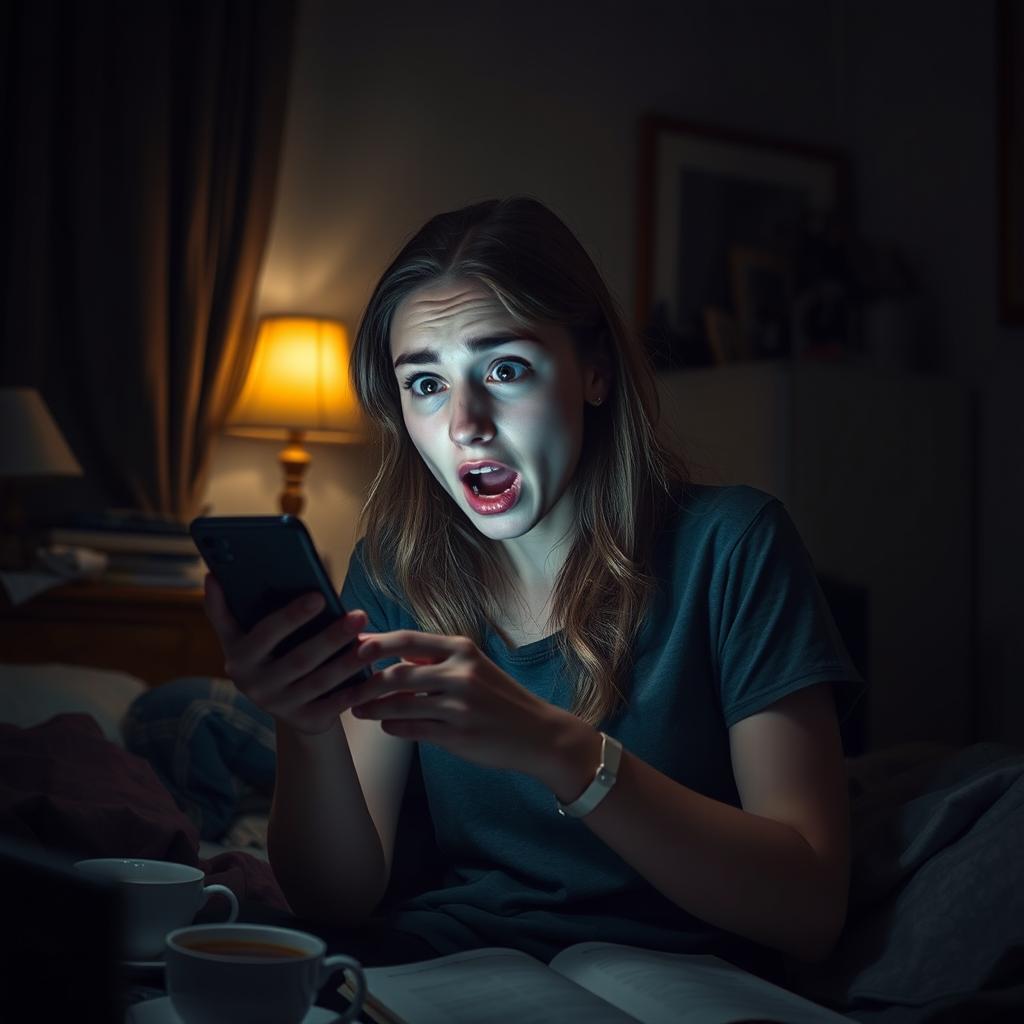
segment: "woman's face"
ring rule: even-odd
[[[524,330],[483,284],[464,280],[429,284],[408,295],[399,306],[392,321],[390,345],[392,361],[399,384],[404,421],[411,440],[431,472],[481,533],[495,540],[522,537],[543,521],[561,501],[559,520],[570,524],[567,489],[579,460],[583,434],[584,401],[605,393],[604,382],[595,369],[580,365],[568,330],[548,324]],[[484,475],[465,478],[465,463],[483,463],[495,461],[517,475],[499,471],[489,482]],[[506,487],[504,493],[488,499],[487,493]]]

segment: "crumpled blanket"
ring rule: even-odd
[[[237,817],[247,812],[268,813],[276,770],[275,731],[272,717],[241,694],[230,680],[211,677],[181,677],[149,689],[134,699],[122,723],[126,749],[147,759],[178,805],[197,827],[202,840],[221,841]]]
[[[207,874],[207,884],[226,884],[240,901],[253,901],[291,912],[268,863],[243,852],[226,852],[204,860],[198,856],[198,833],[195,825],[179,808],[148,762],[107,740],[94,719],[86,714],[62,714],[29,729],[0,723],[0,832],[77,858],[104,857],[131,857],[163,859],[201,868]]]
[[[792,965],[791,987],[810,998],[861,1020],[992,1020],[982,1007],[1007,1007],[1024,1017],[1024,749],[985,741],[905,766],[884,780],[875,779],[851,800],[852,852],[850,901],[846,927],[837,948],[823,963]],[[978,1015],[959,1016],[973,993]],[[885,1006],[892,1010],[877,1017],[855,1011]],[[931,1007],[932,1015],[910,1013],[910,1007]],[[992,992],[988,1000],[977,993]]]

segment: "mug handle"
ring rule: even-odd
[[[221,884],[214,884],[203,887],[203,906],[207,902],[212,895],[219,893],[224,895],[228,900],[230,905],[229,914],[223,923],[230,923],[236,921],[239,913],[239,906],[236,896],[230,888]]]
[[[332,976],[340,969],[351,972],[355,979],[355,993],[351,999],[349,1009],[341,1016],[337,1017],[336,1024],[344,1024],[353,1020],[362,1011],[366,993],[366,983],[362,965],[352,957],[341,955],[333,955],[324,959],[317,988],[318,993]]]

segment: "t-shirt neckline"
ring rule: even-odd
[[[497,631],[490,626],[486,627],[485,645],[491,653],[500,655],[503,661],[519,664],[526,664],[542,660],[554,653],[561,630],[555,632],[523,646],[516,648],[510,648]]]

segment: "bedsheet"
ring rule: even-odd
[[[289,912],[289,907],[267,862],[242,852],[226,852],[210,858],[200,858],[198,830],[160,781],[149,763],[106,739],[96,721],[86,713],[61,714],[28,729],[0,722],[0,833],[35,842],[77,858],[123,856],[164,859],[198,867],[206,873],[208,883],[227,884],[241,901],[252,900]]]
[[[810,998],[866,1022],[1024,1020],[1024,786],[1024,748],[983,741],[909,766],[873,784],[851,800],[851,885],[847,923],[837,948],[821,965],[792,965],[792,987]]]
[[[790,988],[867,1024],[936,1024],[940,1022],[1024,1020],[1024,770],[1024,749],[993,743],[980,743],[901,768],[852,793],[852,869],[848,923],[834,952],[821,964],[791,964]],[[241,851],[201,857],[198,828],[179,807],[148,761],[109,742],[90,714],[63,714],[28,729],[0,723],[0,831],[77,857],[130,856],[163,858],[200,867],[211,881],[228,885],[241,901],[252,900],[289,912],[269,864]]]

